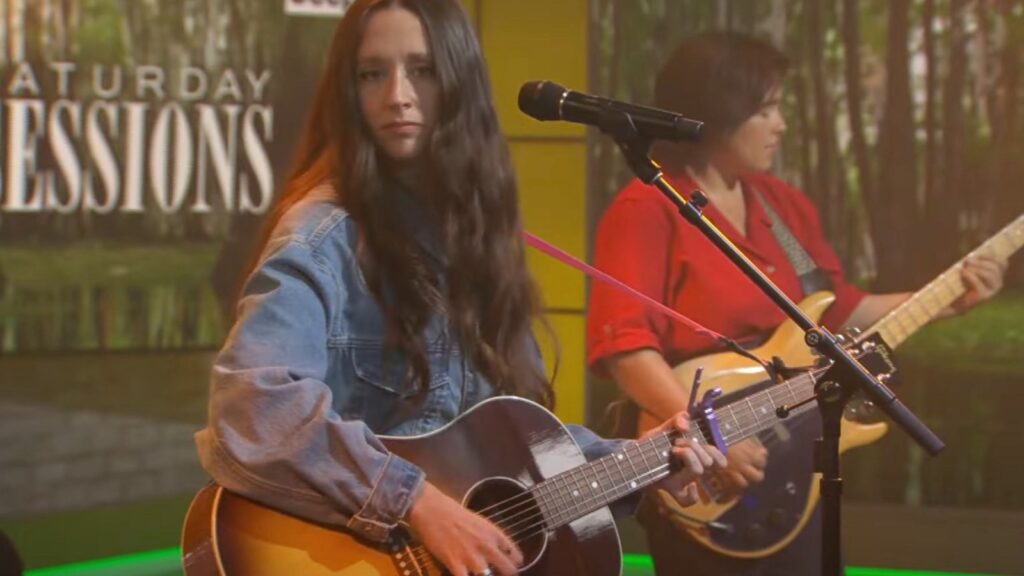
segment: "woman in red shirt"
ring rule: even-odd
[[[821,321],[830,329],[870,326],[910,294],[864,294],[845,281],[839,261],[824,239],[816,209],[801,192],[767,173],[786,127],[780,108],[781,82],[789,63],[786,57],[773,47],[755,39],[731,33],[714,32],[685,40],[656,76],[656,105],[706,122],[701,144],[680,144],[654,149],[670,181],[682,194],[700,188],[710,200],[703,213],[795,302],[806,296],[799,277],[774,235],[767,205],[778,216],[821,272],[828,288],[837,298]],[[783,313],[694,227],[681,218],[674,205],[657,190],[634,180],[618,194],[598,224],[593,260],[598,268],[709,328],[743,344],[762,341],[786,319]],[[631,400],[659,421],[686,407],[689,391],[677,382],[671,367],[684,360],[715,351],[715,342],[690,330],[644,304],[601,283],[591,285],[587,328],[588,364],[596,375],[612,378]],[[697,545],[658,514],[648,514],[645,523],[657,574],[676,574],[685,566],[688,576],[732,574],[818,574],[820,570],[820,535],[816,517],[787,548],[761,560],[741,560],[719,555]],[[980,258],[969,261],[962,274],[968,291],[946,314],[960,311],[994,295],[1001,288],[1006,262]],[[722,478],[733,494],[762,479],[768,453],[755,439],[735,444],[728,452],[729,466]]]

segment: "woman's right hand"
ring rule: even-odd
[[[497,526],[485,518],[465,508],[427,481],[420,496],[413,504],[407,518],[415,535],[433,556],[454,576],[468,576],[491,573],[504,576],[514,576],[523,562],[523,556],[517,545]]]
[[[764,480],[764,471],[767,464],[768,451],[756,438],[750,438],[737,443],[729,448],[726,454],[727,464],[726,468],[718,474],[723,481],[725,494],[732,497],[738,496],[741,492],[753,484],[758,483]]]

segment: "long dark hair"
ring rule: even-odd
[[[281,213],[324,180],[333,184],[341,205],[360,226],[358,261],[366,282],[387,317],[389,343],[409,359],[409,374],[424,390],[429,376],[423,332],[432,315],[443,312],[468,361],[500,391],[526,397],[549,406],[554,403],[553,391],[536,360],[536,345],[531,332],[533,321],[542,320],[539,294],[526,268],[516,184],[507,147],[499,129],[483,57],[472,26],[457,0],[359,0],[350,7],[336,29],[318,89],[277,214]],[[437,230],[447,263],[443,283],[430,268],[428,258],[395,209],[396,184],[380,154],[361,115],[356,87],[356,57],[369,14],[395,5],[417,15],[429,40],[441,96],[437,123],[425,147],[421,188],[426,192],[430,222]]]
[[[655,156],[668,168],[677,170],[687,166],[699,167],[706,162],[708,152],[760,109],[770,90],[781,82],[789,66],[788,58],[772,45],[751,36],[729,31],[716,31],[700,34],[683,40],[659,70],[655,82],[655,106],[676,111],[705,123],[701,143],[671,145],[660,143],[655,147]]]

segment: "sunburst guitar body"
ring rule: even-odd
[[[420,467],[435,487],[493,521],[517,542],[526,559],[522,574],[534,576],[620,576],[621,550],[616,527],[607,505],[669,475],[671,436],[667,434],[624,444],[614,453],[588,463],[569,431],[549,411],[529,401],[501,396],[480,403],[443,428],[428,435],[406,438],[380,437],[389,450]],[[182,536],[183,565],[187,576],[441,576],[445,571],[402,525],[395,528],[386,542],[370,542],[344,529],[301,519],[211,484],[197,494],[187,515]]]

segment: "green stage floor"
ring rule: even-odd
[[[41,569],[27,571],[24,576],[181,576],[180,559],[180,549],[168,549]],[[925,572],[871,568],[849,567],[846,572],[847,576],[984,576],[977,574],[972,575],[944,572]],[[653,576],[653,571],[649,557],[641,555],[625,555],[623,576]]]

